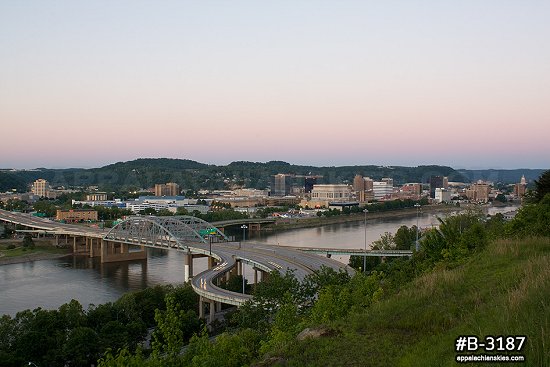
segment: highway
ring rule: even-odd
[[[237,242],[226,242],[212,243],[211,248],[209,243],[195,242],[182,244],[181,238],[175,238],[170,241],[166,241],[166,233],[172,233],[167,230],[163,236],[159,236],[158,241],[137,242],[132,243],[157,248],[161,247],[186,253],[189,255],[200,254],[215,258],[218,264],[212,268],[192,276],[191,284],[196,293],[210,300],[235,305],[240,305],[250,299],[250,295],[228,291],[215,285],[217,279],[223,276],[237,265],[237,261],[241,261],[246,264],[264,272],[270,272],[274,270],[284,273],[289,270],[293,272],[297,279],[301,281],[308,275],[324,266],[338,270],[342,268],[351,273],[353,269],[335,260],[314,254],[306,253],[295,248],[288,248],[251,241]],[[17,224],[37,230],[41,230],[48,234],[100,238],[116,242],[117,239],[107,238],[108,230],[80,225],[60,223],[23,213],[11,212],[0,210],[0,221]],[[150,224],[155,217],[131,217],[132,222],[146,222]],[[128,237],[125,241],[119,241],[128,243]]]

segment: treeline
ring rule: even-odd
[[[198,297],[189,285],[177,286],[158,286],[135,292],[127,293],[115,302],[98,305],[91,305],[86,311],[75,299],[56,310],[45,310],[40,308],[18,312],[14,317],[7,315],[0,317],[0,365],[7,367],[20,367],[31,362],[38,366],[88,366],[95,365],[98,359],[109,349],[117,350],[123,348],[134,350],[145,340],[153,326],[160,323],[165,319],[171,303],[177,303],[181,312],[178,316],[181,322],[178,329],[183,341],[202,330],[203,322],[197,317]],[[157,328],[150,338],[158,344],[166,342]]]
[[[362,206],[354,206],[344,207],[340,210],[335,208],[317,212],[317,216],[324,216],[329,217],[334,216],[354,214],[362,213],[365,208],[370,212],[381,212],[408,208],[412,208],[417,204],[424,205],[428,205],[429,202],[427,198],[423,198],[418,201],[409,199],[399,200],[395,200],[380,202],[376,202],[371,204],[366,207]]]

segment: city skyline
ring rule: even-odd
[[[118,1],[1,2],[0,7],[0,168],[88,168],[141,158],[179,158],[220,165],[236,161],[285,161],[293,164],[323,166],[366,165],[412,166],[436,164],[459,168],[548,168],[550,125],[550,50],[545,37],[550,33],[550,4],[542,1],[517,2],[492,0],[483,2],[373,2],[369,1],[256,3],[247,0],[229,3],[170,1],[158,3]]]

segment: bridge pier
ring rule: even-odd
[[[222,311],[222,303],[220,302],[208,299],[200,295],[199,300],[199,318],[202,319],[206,318],[205,311],[205,307],[208,307],[208,312],[207,325],[211,324],[215,319],[215,313]]]
[[[147,251],[144,245],[138,246],[142,249],[138,251],[129,251],[129,244],[122,244],[105,240],[101,240],[101,263],[117,262],[121,261],[138,260],[147,260]]]
[[[97,257],[101,257],[101,242],[102,240],[98,238],[95,239],[95,246],[94,243],[94,238],[90,238],[90,248],[89,257],[92,258]]]
[[[73,254],[77,255],[80,254],[86,254],[88,253],[87,244],[87,237],[85,237],[73,236]],[[83,249],[81,248],[84,247]]]
[[[204,304],[203,297],[201,296],[199,296],[199,317],[200,319],[204,318]]]
[[[260,231],[261,227],[261,224],[259,223],[249,223],[248,225],[249,229],[248,230],[252,232],[255,232]]]
[[[216,306],[216,302],[212,300],[210,300],[209,305],[209,317],[208,322],[209,324],[213,322],[215,318]]]

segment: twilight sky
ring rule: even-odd
[[[323,1],[319,0],[265,1],[86,1],[0,0],[0,168],[67,167],[93,167],[143,157],[187,158],[206,163],[224,164],[237,160],[259,161],[282,160],[298,164],[329,165],[381,164],[394,165],[444,164],[457,168],[550,168],[550,2],[546,0]]]

